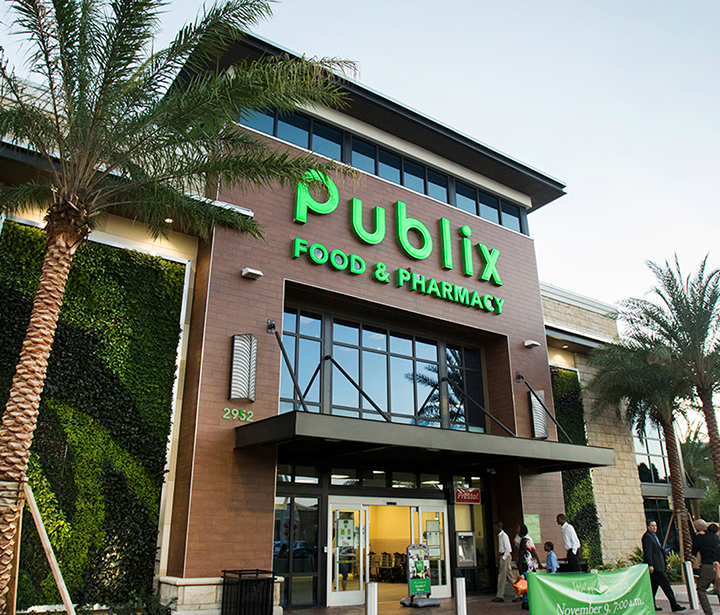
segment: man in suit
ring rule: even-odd
[[[648,520],[647,525],[647,530],[642,538],[642,544],[645,562],[649,567],[652,590],[654,600],[658,587],[661,587],[669,601],[673,612],[685,611],[685,607],[679,605],[676,600],[675,596],[665,572],[667,568],[666,556],[664,551],[657,536],[657,523],[653,520]],[[655,606],[656,611],[663,610],[659,607]]]

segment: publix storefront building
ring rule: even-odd
[[[557,428],[528,389],[529,384],[552,410],[552,397],[534,245],[528,233],[527,214],[563,195],[562,183],[355,84],[348,84],[349,105],[341,112],[316,108],[281,117],[271,111],[245,120],[246,127],[285,149],[310,150],[357,168],[355,176],[308,175],[299,185],[248,192],[220,192],[218,199],[247,208],[263,227],[264,241],[254,241],[220,229],[199,248],[178,433],[173,445],[160,553],[160,584],[209,592],[222,569],[272,569],[284,578],[284,606],[362,604],[366,582],[379,581],[380,596],[400,597],[407,592],[404,557],[409,544],[426,543],[430,557],[429,579],[434,597],[450,597],[453,576],[465,576],[469,592],[492,588],[496,577],[494,520],[502,520],[511,532],[523,521],[560,545],[562,536],[553,519],[564,507],[560,470],[613,464],[613,451],[557,442]],[[232,61],[280,50],[251,37],[233,51]]]

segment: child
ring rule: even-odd
[[[554,551],[554,544],[549,541],[544,543],[544,549],[547,554],[546,564],[546,568],[549,573],[557,573],[559,569],[559,564],[558,559]]]

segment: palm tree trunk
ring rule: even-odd
[[[668,458],[672,499],[672,507],[678,521],[679,529],[682,533],[683,561],[691,559],[691,538],[688,521],[688,516],[683,491],[682,477],[673,422],[662,420],[660,421],[663,432]]]
[[[29,456],[29,451],[37,421],[40,398],[44,385],[49,357],[54,337],[67,279],[78,241],[68,242],[67,235],[49,236],[40,279],[23,345],[0,428],[0,615],[5,615],[7,594],[9,587],[20,506],[20,484],[24,482]]]
[[[700,399],[708,433],[709,444],[715,475],[716,481],[720,480],[720,435],[712,399],[712,390],[700,390],[696,388],[698,395]]]

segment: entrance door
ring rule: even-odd
[[[428,545],[430,558],[430,572],[432,597],[437,598],[451,597],[451,589],[449,581],[450,565],[447,548],[446,505],[421,504],[419,508],[418,518],[420,526],[417,536],[421,537],[421,542]]]
[[[383,498],[342,498],[329,496],[327,581],[328,593],[327,606],[363,604],[365,584],[371,579],[381,583],[380,594],[385,584],[393,584],[385,589],[400,590],[405,581],[400,564],[392,568],[382,568],[385,564],[371,563],[371,546],[376,558],[395,556],[393,564],[397,563],[397,553],[404,555],[407,546],[412,543],[426,543],[430,550],[431,594],[434,598],[451,598],[450,565],[447,549],[448,542],[447,503],[436,500],[395,499],[392,503]]]
[[[367,541],[368,507],[361,504],[330,502],[330,518],[328,542],[330,555],[328,569],[328,586],[330,590],[328,597],[328,606],[363,604],[365,587],[368,574]]]

